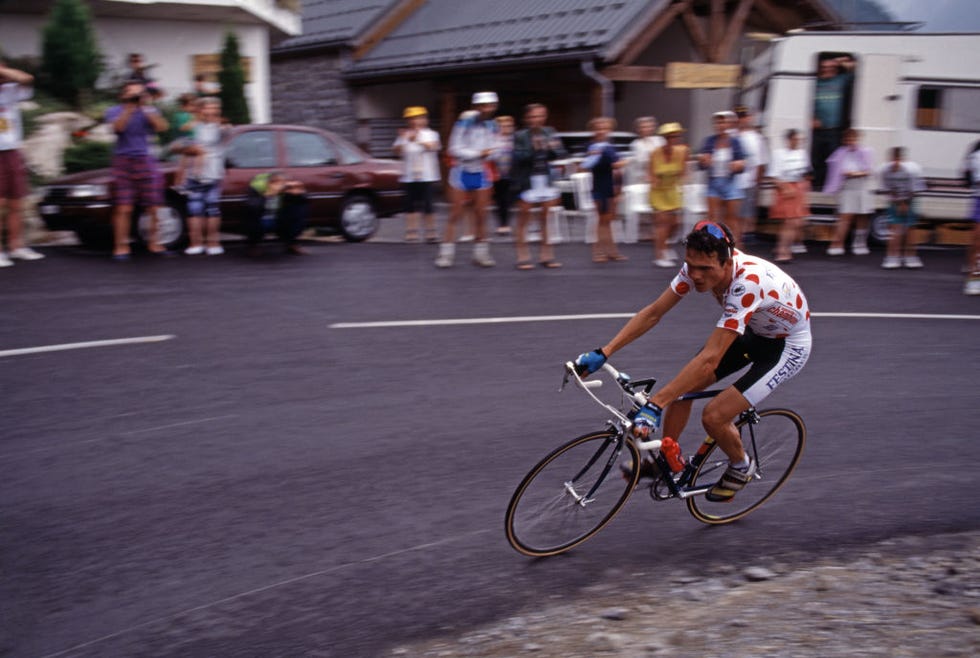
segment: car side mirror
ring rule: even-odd
[[[225,161],[225,168],[227,169],[231,169],[236,168],[237,165],[236,165],[235,161],[231,158],[226,158]]]

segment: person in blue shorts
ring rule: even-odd
[[[472,98],[472,109],[462,113],[451,131],[448,151],[454,162],[449,174],[452,204],[444,235],[435,264],[438,268],[450,268],[454,263],[455,253],[456,227],[468,204],[471,208],[474,218],[475,241],[472,259],[474,264],[483,267],[491,267],[496,265],[489,252],[489,246],[486,240],[486,212],[493,183],[490,160],[498,145],[498,128],[493,118],[498,106],[498,98],[496,92],[476,92]]]
[[[916,194],[925,190],[921,167],[915,163],[906,160],[903,147],[893,147],[891,151],[891,161],[882,167],[879,173],[881,188],[886,192],[889,202],[888,214],[891,233],[882,267],[886,269],[896,269],[903,265],[907,268],[920,268],[924,265],[916,253],[915,244],[911,242],[909,232],[917,220],[914,207],[914,199]]]
[[[743,172],[745,164],[745,153],[739,138],[733,134],[737,119],[736,115],[730,111],[722,111],[713,114],[713,125],[715,132],[707,138],[697,156],[697,162],[700,169],[707,172],[708,180],[707,190],[708,216],[712,221],[729,223],[736,222],[744,192],[739,184],[737,174]]]

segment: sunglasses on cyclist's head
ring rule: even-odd
[[[729,239],[724,229],[716,223],[708,220],[703,220],[694,225],[693,230],[696,232],[701,231],[706,232],[713,237],[729,244]]]

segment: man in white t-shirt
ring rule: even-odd
[[[706,220],[698,223],[686,238],[685,262],[676,276],[657,299],[636,313],[606,345],[577,357],[574,364],[580,374],[590,374],[602,367],[608,357],[649,331],[692,290],[710,293],[724,310],[703,347],[673,379],[654,393],[633,417],[633,433],[643,441],[663,424],[663,437],[676,440],[688,421],[692,400],[678,401],[680,395],[702,390],[748,366],[748,370],[704,407],[701,423],[729,459],[729,466],[719,481],[705,495],[712,502],[726,502],[754,478],[757,464],[744,450],[734,419],[766,398],[777,387],[797,374],[807,362],[811,350],[810,313],[806,299],[799,285],[775,264],[737,250],[730,230],[723,224]],[[649,466],[640,465],[641,476],[649,472]]]
[[[22,239],[22,216],[23,200],[28,194],[27,170],[20,151],[23,135],[21,116],[18,103],[33,97],[33,75],[8,67],[0,60],[0,221],[6,215],[7,253],[0,249],[0,267],[8,267],[14,264],[11,259],[30,260],[42,259],[43,255],[24,245]]]
[[[738,214],[739,220],[732,229],[737,245],[742,246],[743,236],[754,231],[757,215],[758,185],[769,162],[768,149],[763,136],[758,131],[755,124],[756,114],[747,106],[739,106],[734,109],[738,119],[738,130],[737,134],[745,155],[745,168],[738,178],[738,184],[745,193]]]

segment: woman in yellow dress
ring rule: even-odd
[[[680,123],[673,122],[662,125],[658,133],[666,139],[666,144],[653,152],[650,159],[650,197],[651,205],[654,210],[654,265],[661,267],[676,267],[676,255],[667,246],[667,241],[679,225],[680,219],[680,212],[683,206],[682,187],[686,178],[686,168],[689,155],[689,148],[681,142],[684,131]]]

